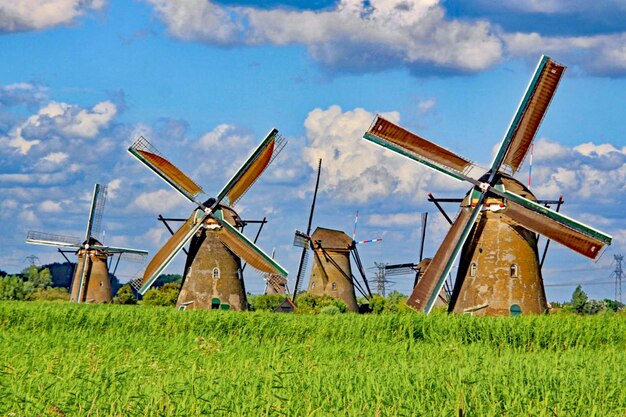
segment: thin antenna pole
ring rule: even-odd
[[[314,192],[313,199],[309,216],[306,234],[308,236],[310,236],[313,218],[314,211],[316,200],[319,184],[320,175],[321,171],[322,160],[320,157],[318,164],[318,168],[316,182]],[[294,290],[292,296],[292,302],[295,302],[301,278],[303,272],[304,260],[308,249],[305,245],[302,250],[297,274],[296,278],[296,282],[294,286]]]
[[[533,162],[534,144],[535,143],[532,143],[530,149],[529,167],[528,180],[528,186],[530,189],[531,184],[532,166]]]
[[[422,225],[421,244],[419,257],[419,261],[421,262],[423,258],[423,254],[425,239],[427,222],[428,214],[428,212],[424,212],[423,214],[422,212]]]

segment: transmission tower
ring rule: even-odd
[[[374,262],[376,270],[374,279],[376,284],[376,292],[380,295],[384,297],[386,292],[386,285],[389,281],[386,278],[386,270],[387,263],[382,263]]]
[[[619,301],[619,303],[622,303],[622,290],[621,286],[622,280],[622,274],[623,272],[622,267],[623,255],[621,254],[614,255],[615,265],[615,269],[613,273],[615,277],[615,301]]]
[[[26,258],[24,259],[28,261],[30,266],[34,266],[40,263],[40,262],[39,258],[35,255],[30,255],[25,257]]]

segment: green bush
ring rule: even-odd
[[[113,299],[113,303],[118,304],[137,304],[137,299],[134,294],[130,285],[131,284],[125,284],[119,289],[116,295]]]
[[[320,310],[320,314],[331,315],[340,314],[341,312],[339,308],[335,305],[327,305],[329,306],[322,307]]]
[[[309,294],[303,291],[296,299],[296,313],[303,314],[319,314],[322,308],[329,306],[334,306],[338,309],[340,313],[346,313],[347,308],[344,302],[338,299],[326,295],[320,296]]]
[[[34,301],[69,301],[70,295],[66,288],[51,287],[53,288],[38,289],[29,295],[28,299]]]
[[[256,311],[273,311],[284,301],[288,298],[287,295],[277,294],[273,294],[269,295],[248,295],[248,301],[251,310]]]

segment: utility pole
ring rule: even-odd
[[[613,273],[615,276],[615,301],[622,303],[622,291],[621,287],[622,275],[623,272],[622,267],[623,255],[619,254],[614,255],[615,265],[615,269]]]

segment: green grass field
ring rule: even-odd
[[[328,316],[196,311],[182,312],[159,307],[21,302],[0,303],[0,415],[9,416],[453,416],[563,416],[626,416],[626,317],[621,315],[500,318],[478,318],[469,316],[404,314],[359,316],[351,314]]]

